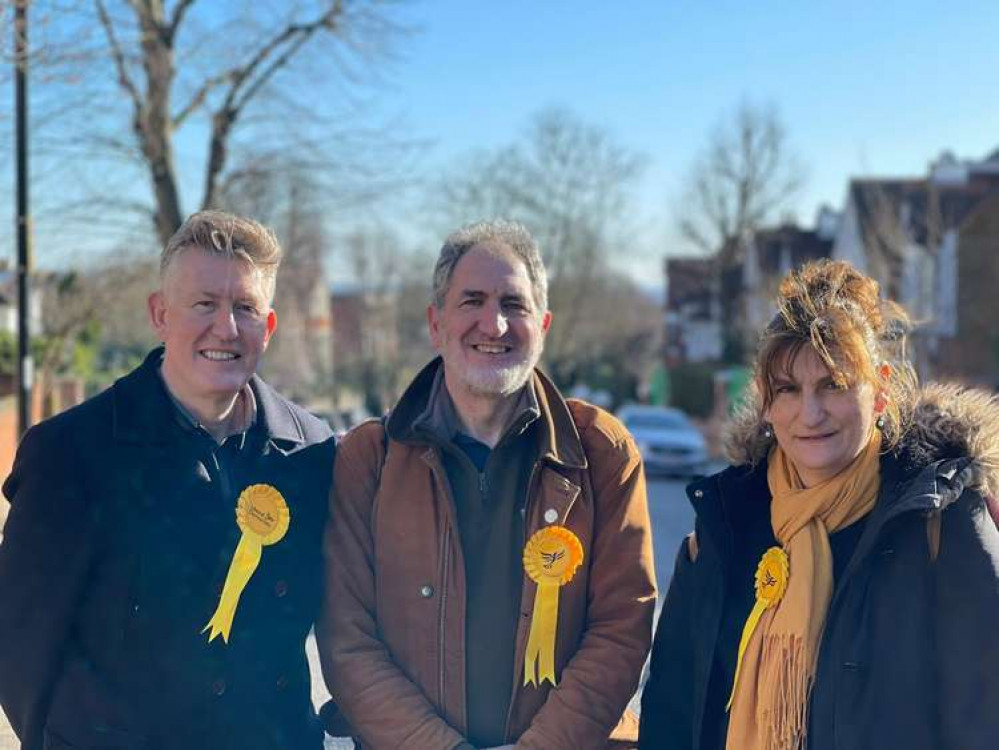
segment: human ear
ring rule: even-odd
[[[163,291],[156,291],[149,295],[147,302],[147,306],[150,324],[159,339],[164,341],[166,330],[166,308]]]
[[[435,349],[439,350],[439,339],[440,335],[439,328],[440,322],[437,308],[435,304],[431,303],[427,308],[426,313],[427,317],[428,329],[431,342]]]

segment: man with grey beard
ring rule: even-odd
[[[624,710],[636,688],[649,645],[655,588],[645,484],[638,449],[619,421],[592,405],[564,398],[537,367],[552,318],[547,306],[547,278],[537,245],[524,226],[506,222],[483,222],[461,229],[446,239],[435,268],[433,300],[427,311],[430,338],[439,356],[418,374],[387,419],[363,424],[343,440],[338,452],[326,539],[327,598],[318,632],[325,678],[357,742],[367,750],[387,750],[402,747],[435,750],[512,747],[542,750],[581,750],[634,745],[636,726]]]

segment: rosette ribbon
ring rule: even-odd
[[[537,584],[537,588],[524,662],[524,685],[533,684],[538,687],[546,680],[553,685],[557,685],[555,673],[555,642],[557,630],[559,602],[559,588],[570,581],[583,560],[583,550],[581,542],[574,533],[565,527],[554,525],[541,529],[535,533],[524,547],[523,563],[526,574]]]
[[[263,547],[277,543],[283,538],[290,524],[290,513],[286,501],[277,489],[267,483],[247,486],[239,496],[235,512],[237,524],[242,533],[231,562],[215,613],[201,632],[211,631],[208,639],[209,643],[220,635],[224,642],[228,643],[235,614],[242,593],[258,566],[262,556]]]
[[[754,585],[756,598],[754,606],[744,626],[738,650],[737,665],[731,693],[726,706],[726,712],[730,709],[734,698],[740,675],[744,654],[759,622],[765,612],[779,603],[786,592],[789,578],[789,558],[784,550],[776,546],[768,549],[761,558],[756,572]]]

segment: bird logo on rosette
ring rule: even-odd
[[[541,529],[532,536],[525,546],[523,554],[523,563],[526,574],[537,584],[537,589],[525,657],[525,670],[524,685],[533,684],[537,686],[548,680],[553,686],[557,684],[554,665],[555,639],[557,630],[559,589],[573,578],[584,557],[582,544],[573,532],[563,526],[553,525]]]

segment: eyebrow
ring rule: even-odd
[[[800,385],[799,381],[791,376],[774,376],[772,379],[773,386],[794,385]],[[836,383],[836,378],[828,374],[819,378],[815,381],[819,386],[829,382]]]
[[[488,292],[481,290],[469,289],[461,290],[461,298],[483,298],[489,296]],[[513,300],[517,301],[524,301],[528,299],[528,297],[520,293],[514,292],[508,292],[500,295],[500,301],[507,301]]]

